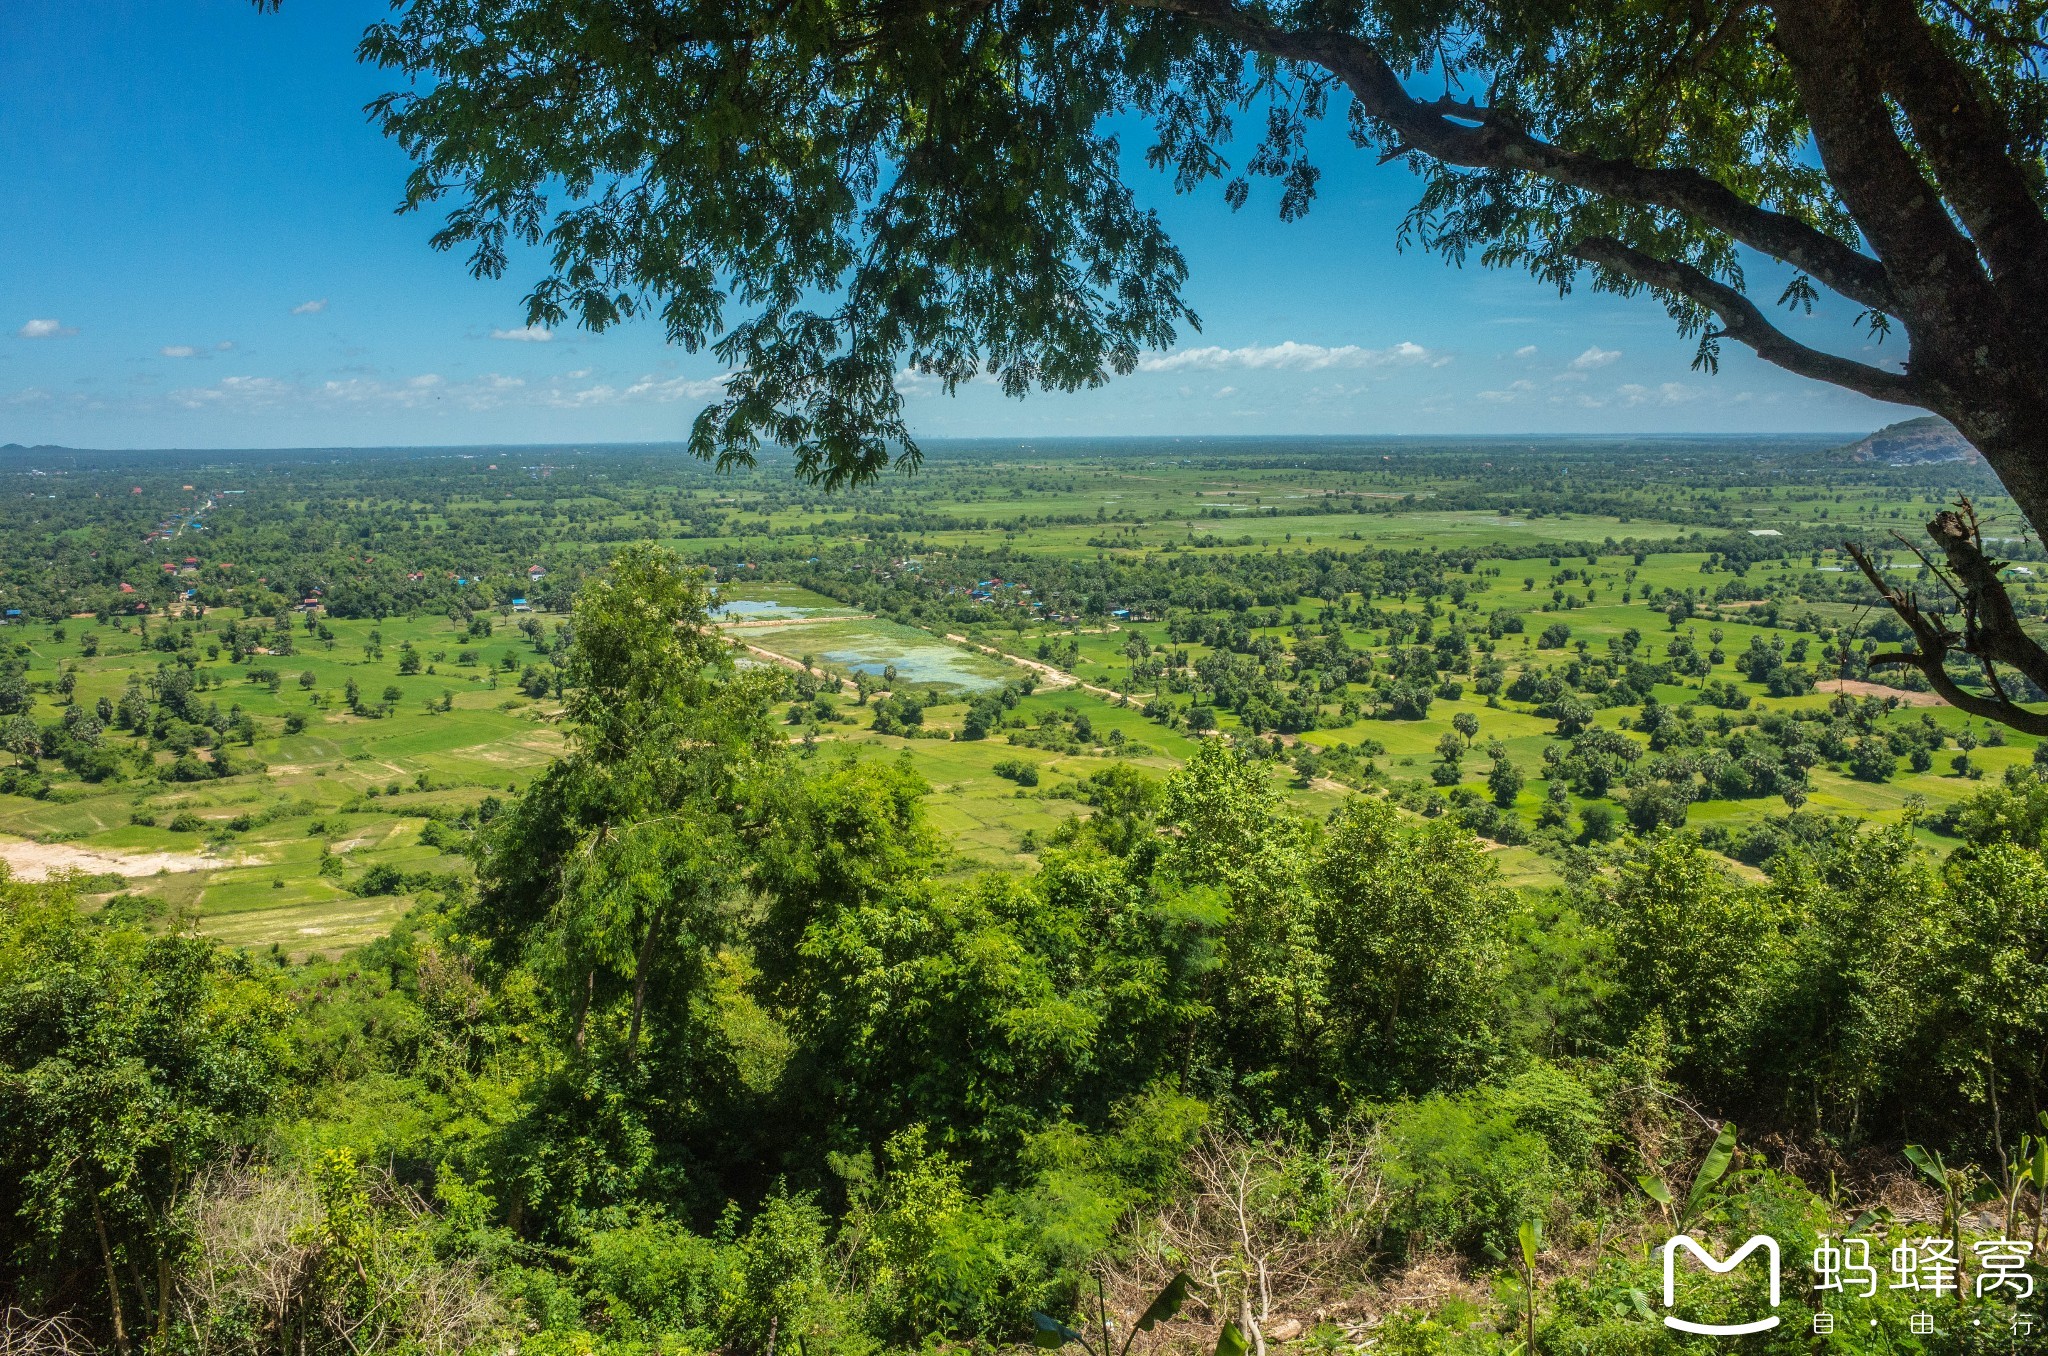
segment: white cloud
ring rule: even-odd
[[[160,348],[160,355],[167,358],[181,359],[194,357],[197,350],[189,345],[170,345]]]
[[[1513,356],[1518,359],[1528,359],[1537,355],[1539,351],[1538,346],[1532,344],[1522,346],[1515,350]]]
[[[1653,390],[1635,383],[1625,384],[1616,389],[1615,395],[1624,407],[1635,407],[1651,405],[1673,406],[1688,403],[1705,395],[1704,389],[1675,382],[1664,382]]]
[[[328,307],[328,299],[321,298],[314,300],[308,300],[291,308],[290,315],[309,315],[321,313]]]
[[[225,408],[254,408],[275,406],[294,395],[297,389],[290,384],[272,378],[245,376],[229,376],[210,386],[171,391],[168,398],[174,403],[188,409]]]
[[[605,405],[656,404],[708,399],[723,389],[727,376],[705,379],[644,377],[622,387],[605,384],[578,386],[554,377],[535,385],[522,378],[494,373],[454,382],[437,373],[424,373],[389,381],[372,375],[357,375],[308,384],[254,376],[231,376],[211,385],[173,390],[167,397],[173,405],[186,409],[254,410],[293,407],[315,410],[373,407],[412,409],[440,405],[479,411],[511,407],[580,408]]]
[[[1211,345],[1143,359],[1139,366],[1142,371],[1215,370],[1234,368],[1261,370],[1318,371],[1333,368],[1381,368],[1403,366],[1441,367],[1450,362],[1451,357],[1406,340],[1384,349],[1369,349],[1356,345],[1329,347],[1288,341],[1278,344],[1227,349]]]
[[[1476,393],[1476,397],[1483,402],[1501,404],[1514,403],[1523,396],[1534,392],[1537,388],[1534,383],[1527,380],[1516,380],[1503,389],[1485,390]]]
[[[1217,389],[1213,394],[1213,398],[1221,399],[1230,397],[1237,394],[1237,388],[1233,385],[1226,385]]]
[[[575,408],[632,403],[670,403],[681,400],[706,400],[720,393],[729,377],[694,379],[679,377],[660,379],[647,375],[621,389],[605,384],[574,390],[553,389],[543,394],[543,402],[558,408]]]
[[[1607,366],[1618,360],[1623,354],[1618,350],[1604,350],[1593,344],[1572,361],[1570,366],[1576,371],[1587,371]]]
[[[78,333],[75,328],[65,326],[56,318],[32,318],[24,323],[17,331],[18,337],[26,339],[36,339],[68,337]]]
[[[47,402],[52,399],[51,393],[46,389],[38,387],[28,387],[17,392],[7,398],[7,403],[14,405],[23,405]]]
[[[550,342],[554,337],[552,331],[543,326],[529,325],[516,329],[494,329],[489,336],[494,340],[518,342]]]
[[[222,352],[232,351],[236,346],[233,341],[221,341],[214,345],[215,351]]]

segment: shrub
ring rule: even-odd
[[[1023,759],[1009,758],[998,761],[993,765],[992,770],[997,776],[1010,780],[1021,786],[1037,786],[1041,780],[1038,765]]]
[[[168,828],[174,832],[187,833],[203,831],[206,822],[192,811],[180,811],[170,822]]]
[[[1586,806],[1581,813],[1582,837],[1587,843],[1602,843],[1610,841],[1618,835],[1619,814],[1613,805],[1604,802],[1596,802]]]
[[[811,1196],[771,1195],[737,1244],[737,1256],[725,1282],[719,1309],[720,1325],[727,1343],[751,1350],[765,1350],[771,1329],[778,1334],[778,1345],[785,1340],[798,1349],[822,1317],[829,1298],[825,1276],[826,1220]]]
[[[358,881],[355,887],[355,893],[362,897],[395,895],[404,892],[411,883],[411,878],[404,872],[391,864],[378,864],[369,868]]]
[[[1379,1124],[1386,1155],[1383,1169],[1390,1201],[1386,1243],[1399,1253],[1445,1243],[1471,1253],[1510,1254],[1519,1222],[1550,1215],[1571,1185],[1571,1174],[1558,1162],[1537,1122],[1567,1137],[1578,1113],[1563,1113],[1532,1091],[1519,1109],[1529,1120],[1525,1125],[1495,1089],[1465,1094],[1431,1096],[1389,1108]]]
[[[669,1220],[653,1219],[590,1234],[572,1275],[584,1298],[583,1308],[602,1318],[602,1327],[621,1340],[658,1344],[661,1336],[689,1334],[697,1338],[686,1345],[706,1348],[715,1344],[722,1249]]]

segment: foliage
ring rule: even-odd
[[[190,1179],[209,1159],[243,1141],[247,1125],[269,1106],[283,1052],[284,1004],[246,960],[209,942],[94,926],[81,916],[67,887],[12,884],[0,873],[0,1214],[12,1221],[6,1267],[34,1290],[38,1280],[74,1274],[100,1277],[117,1342],[154,1329],[160,1339],[171,1315],[170,1275],[185,1243],[177,1207]],[[130,1298],[123,1275],[132,1269],[144,1278]]]

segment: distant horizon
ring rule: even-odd
[[[1251,444],[1325,444],[1346,442],[1464,444],[1601,442],[1772,441],[1819,442],[1834,438],[1858,440],[1885,426],[1818,430],[1738,431],[1693,430],[1451,433],[1149,433],[1013,435],[941,435],[918,439],[921,450],[963,447],[1102,444],[1189,443],[1240,446]],[[295,453],[460,452],[474,450],[598,451],[672,449],[687,452],[687,439],[674,438],[396,443],[128,445],[91,446],[63,443],[0,442],[0,453],[57,452],[80,454]],[[785,452],[781,448],[763,448],[764,457]]]

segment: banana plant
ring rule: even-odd
[[[1636,1180],[1645,1194],[1660,1205],[1674,1228],[1683,1227],[1704,1207],[1717,1199],[1715,1189],[1733,1162],[1737,1132],[1736,1126],[1730,1122],[1724,1124],[1715,1141],[1700,1165],[1682,1208],[1675,1207],[1675,1195],[1663,1180],[1651,1174],[1639,1175]]]
[[[1518,1231],[1525,1295],[1526,1339],[1522,1347],[1525,1356],[1537,1356],[1536,1337],[1536,1312],[1537,1298],[1535,1270],[1537,1256],[1542,1244],[1543,1228],[1541,1220],[1528,1220],[1521,1224]]]
[[[1954,1254],[1958,1260],[1957,1301],[1961,1303],[1965,1293],[1961,1220],[1970,1209],[2001,1197],[2001,1193],[1996,1184],[1972,1165],[1948,1166],[1939,1153],[1915,1144],[1908,1144],[1903,1154],[1941,1193],[1943,1201],[1942,1231],[1954,1241]]]
[[[2048,1133],[2036,1139],[2030,1169],[2031,1182],[2034,1192],[2034,1223],[2031,1241],[2033,1254],[2038,1257],[2042,1252],[2044,1210],[2048,1210]],[[2044,1131],[2048,1131],[2048,1112],[2042,1112],[2039,1117]]]
[[[2012,1238],[2016,1226],[2022,1222],[2022,1202],[2029,1188],[2035,1193],[2035,1222],[2034,1245],[2038,1250],[2041,1212],[2040,1207],[2042,1184],[2048,1180],[2048,1137],[2038,1138],[2030,1134],[2022,1134],[2015,1156],[2005,1166],[2006,1187],[2001,1193],[2004,1208],[2003,1237]]]
[[[1072,1342],[1078,1344],[1091,1356],[1127,1356],[1135,1337],[1176,1316],[1184,1305],[1193,1281],[1185,1271],[1175,1274],[1131,1325],[1120,1346],[1114,1344],[1104,1290],[1099,1275],[1097,1279],[1098,1297],[1099,1347],[1083,1332],[1042,1312],[1034,1311],[1031,1316],[1034,1327],[1033,1345],[1043,1350],[1057,1350]],[[1235,1324],[1226,1324],[1224,1338],[1219,1338],[1217,1356],[1243,1356],[1244,1342],[1239,1333],[1236,1351],[1226,1351],[1224,1340],[1235,1331]]]

